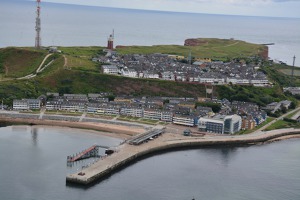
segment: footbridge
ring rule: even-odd
[[[79,160],[88,158],[93,157],[99,157],[99,148],[109,149],[110,147],[102,145],[94,145],[90,147],[89,148],[82,151],[71,156],[67,156],[67,162],[75,162]]]

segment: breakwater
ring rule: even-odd
[[[226,146],[246,145],[262,143],[278,138],[286,136],[295,135],[300,135],[300,130],[292,129],[285,129],[283,130],[278,130],[267,132],[261,132],[253,134],[242,136],[213,136],[193,138],[189,137],[180,136],[173,134],[167,133],[154,140],[144,144],[137,146],[126,144],[122,144],[119,148],[118,152],[99,161],[87,168],[78,173],[74,174],[67,175],[66,180],[68,182],[86,185],[90,184],[113,173],[115,171],[133,162],[139,158],[155,153],[158,153],[164,151],[168,151],[180,148],[190,148],[207,146],[228,145]]]

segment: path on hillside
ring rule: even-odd
[[[38,73],[42,71],[43,70],[42,67],[47,59],[53,54],[51,53],[49,54],[47,54],[40,65],[36,71],[36,73]]]
[[[39,73],[43,71],[45,69],[51,64],[52,64],[53,61],[49,62],[44,68],[42,68],[47,59],[52,55],[51,53],[49,54],[47,54],[37,69],[36,72],[22,77],[16,78],[9,78],[1,79],[0,82],[15,80],[18,80],[29,79],[33,78],[37,76],[37,73]],[[7,66],[5,66],[6,76],[8,72]]]
[[[222,48],[227,47],[233,46],[239,44],[239,41],[236,42],[232,44],[229,44],[224,46],[214,47],[212,49]]]
[[[64,60],[64,64],[63,68],[66,68],[68,63],[68,60],[66,56],[64,55],[63,54]]]

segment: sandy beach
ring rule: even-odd
[[[0,121],[4,122],[21,124],[36,125],[56,126],[61,127],[66,127],[84,129],[89,129],[97,131],[99,131],[99,134],[103,135],[122,139],[126,139],[132,136],[145,132],[146,131],[142,127],[132,126],[119,125],[113,124],[109,124],[94,122],[74,122],[62,121],[46,120],[24,119],[4,118],[0,118]]]

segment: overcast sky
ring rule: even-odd
[[[42,2],[50,2],[96,6],[114,7],[121,8],[131,8],[136,9],[157,10],[170,11],[189,12],[219,14],[241,15],[254,16],[265,16],[288,17],[296,17],[300,18],[300,0],[42,0]]]

